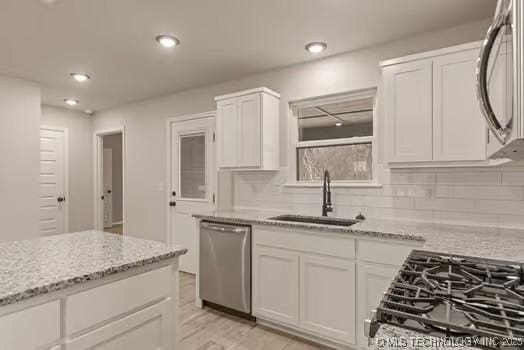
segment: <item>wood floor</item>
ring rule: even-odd
[[[188,274],[180,273],[179,332],[178,336],[181,350],[310,350],[327,350],[328,348],[304,342],[292,336],[283,335],[261,327],[252,322],[216,311],[208,308],[200,309],[195,306],[195,276]]]
[[[123,234],[123,225],[121,224],[117,224],[119,225],[113,225],[112,227],[108,228],[104,228],[104,232],[106,232],[118,234]]]

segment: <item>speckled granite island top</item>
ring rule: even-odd
[[[96,231],[86,231],[53,236],[30,240],[24,240],[0,243],[0,306],[6,305],[42,294],[66,288],[74,285],[101,278],[124,271],[169,259],[186,253],[187,249],[177,246],[169,246],[160,242],[146,240]]]

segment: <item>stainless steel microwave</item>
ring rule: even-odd
[[[489,128],[488,149],[488,155],[490,159],[505,158],[516,160],[524,160],[524,5],[522,0],[499,0],[493,21],[487,32],[486,37],[482,45],[477,65],[477,93],[481,110]]]

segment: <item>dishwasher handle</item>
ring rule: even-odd
[[[201,222],[201,228],[207,229],[209,230],[222,232],[229,233],[245,233],[247,228],[241,227],[237,227],[229,225],[224,225],[212,223],[205,222]]]

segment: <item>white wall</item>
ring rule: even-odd
[[[126,233],[164,241],[166,234],[166,203],[164,191],[160,191],[166,180],[166,118],[197,113],[215,109],[214,96],[259,86],[266,86],[281,93],[281,145],[287,145],[287,106],[290,101],[317,96],[379,86],[381,78],[378,64],[380,60],[482,39],[489,21],[485,20],[468,24],[443,31],[425,34],[346,54],[262,73],[233,81],[156,98],[102,112],[94,119],[94,129],[102,129],[125,125],[127,134],[126,183]],[[277,174],[264,175],[254,174],[237,175],[235,182],[235,206],[270,208],[275,201],[289,205],[299,198],[307,202],[312,198],[307,194],[312,190],[281,188],[281,183],[285,182],[287,159],[287,149],[281,147],[281,165],[285,168]],[[397,208],[397,204],[403,201],[396,196],[401,192],[384,187],[378,200],[366,202],[366,208],[377,208],[388,207],[391,215],[410,219],[412,212],[406,213],[403,208]],[[415,172],[400,176],[402,183],[416,184],[418,176]],[[396,181],[397,175],[391,175],[385,170],[381,175],[381,181],[388,184]],[[418,201],[420,206],[449,207],[447,201],[432,201],[426,204]],[[512,213],[518,212],[521,204],[509,203]],[[383,138],[383,120],[379,120],[379,138]],[[438,219],[431,208],[426,219],[431,220]],[[406,205],[414,212],[415,200],[411,198]],[[386,216],[386,210],[377,210],[373,216]],[[261,198],[261,190],[271,198]],[[493,189],[486,188],[479,191],[489,193]],[[340,211],[339,215],[349,215],[353,213]],[[382,144],[380,155],[384,154],[384,144]],[[507,221],[519,220],[513,216]],[[310,196],[320,198],[316,192]],[[374,189],[365,193],[377,193]]]
[[[113,212],[112,211],[113,223],[122,222],[123,218],[123,189],[122,144],[122,133],[106,135],[103,138],[103,148],[112,149],[112,206]]]
[[[69,196],[68,200],[69,206],[69,231],[72,232],[90,229],[94,227],[93,188],[93,150],[92,117],[83,113],[69,109],[53,107],[44,105],[42,108],[42,125],[49,126],[59,127],[68,129],[68,152]]]
[[[40,139],[39,133],[40,127],[40,116],[41,94],[40,87],[35,84],[12,78],[0,77],[0,158],[2,162],[0,166],[0,241],[30,238],[39,236],[39,203],[40,191],[39,187]]]

